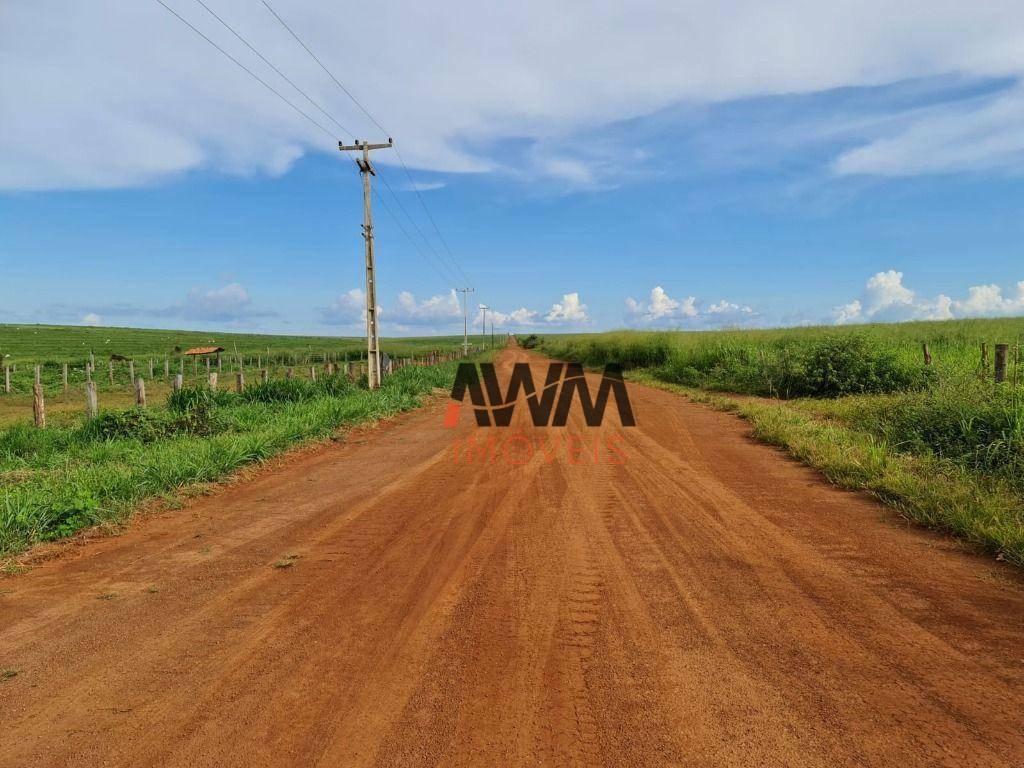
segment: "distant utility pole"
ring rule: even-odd
[[[463,294],[464,326],[464,342],[463,344],[464,356],[468,355],[468,293],[474,292],[474,289],[470,287],[455,289]]]
[[[363,181],[364,203],[364,222],[362,226],[365,246],[366,292],[366,313],[368,364],[368,385],[370,389],[379,388],[381,381],[381,372],[377,310],[374,241],[371,205],[371,196],[370,175],[376,175],[370,161],[369,151],[390,148],[394,144],[390,138],[386,144],[370,144],[365,141],[348,146],[339,141],[339,151],[362,151],[362,159],[356,159]]]
[[[486,313],[489,308],[486,305],[480,304],[479,307],[482,311],[482,323],[481,344],[481,348],[484,348],[486,344]]]
[[[491,348],[494,348],[494,324],[492,319],[491,324]]]

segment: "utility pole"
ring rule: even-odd
[[[480,304],[479,307],[482,311],[482,322],[481,345],[482,349],[486,346],[486,313],[489,308],[486,305]]]
[[[491,347],[493,350],[494,346],[494,323],[492,318],[491,325]]]
[[[394,144],[390,138],[386,144],[370,144],[365,141],[348,146],[339,141],[339,151],[362,151],[362,159],[356,159],[363,181],[364,205],[364,222],[362,226],[365,245],[366,292],[366,316],[368,363],[368,385],[370,389],[379,388],[381,381],[381,373],[377,308],[374,243],[373,225],[372,220],[370,175],[376,175],[370,161],[369,151],[390,148]]]
[[[468,356],[468,293],[474,292],[474,289],[470,287],[464,288],[457,288],[456,291],[463,293],[464,325],[464,341],[463,346],[464,356]]]

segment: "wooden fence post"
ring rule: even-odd
[[[285,378],[290,380],[293,376],[293,370],[290,366],[286,368],[285,374]]]
[[[170,379],[170,372],[169,359],[165,356],[164,365],[164,377],[166,381]]]
[[[109,382],[112,386],[114,382],[114,365],[113,360],[108,360],[108,373]]]
[[[38,366],[36,367],[37,377],[33,385],[33,409],[34,423],[37,428],[45,428],[45,406],[42,386],[38,378]]]
[[[153,359],[149,357],[148,364],[148,368],[149,378],[152,380],[154,377],[154,366]]]
[[[236,373],[236,390],[240,393],[244,392],[245,386],[245,377],[244,372],[240,371]]]
[[[206,368],[208,376],[209,375],[211,371],[210,357],[206,357],[205,360]]]
[[[86,412],[89,418],[95,418],[98,414],[98,408],[97,391],[95,382],[90,379],[85,383],[86,403]]]
[[[172,384],[172,391],[176,392],[181,390],[183,385],[183,374],[179,373],[174,376]]]
[[[987,345],[984,341],[981,344],[981,367],[983,373],[987,373],[988,357],[988,352]]]
[[[931,365],[932,361],[932,358],[927,342],[922,344],[924,363],[926,365]]]
[[[317,379],[316,368],[315,366],[311,366],[310,369],[310,378],[312,382],[316,382]]]
[[[218,376],[217,372],[211,372],[208,378],[209,386],[211,390],[217,390],[217,384]]]
[[[261,382],[264,383],[268,382],[269,370],[265,368],[260,368],[260,374]]]
[[[62,371],[62,379],[63,391],[67,393],[68,387],[68,364],[63,362]]]
[[[8,365],[4,365],[4,385],[5,393],[9,394],[11,390],[10,381],[10,368]]]
[[[994,372],[995,382],[1003,382],[1006,380],[1007,366],[1007,362],[1009,345],[1005,343],[995,344]]]
[[[91,363],[86,363],[85,370],[85,376],[86,382],[92,382],[92,367]]]
[[[146,398],[145,383],[144,378],[140,377],[135,380],[135,394],[136,404],[142,407],[146,407]]]

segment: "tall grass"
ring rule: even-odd
[[[21,424],[0,431],[0,555],[16,552],[34,543],[64,537],[93,524],[121,521],[135,505],[149,498],[170,494],[187,485],[215,480],[243,466],[266,459],[299,442],[325,437],[340,427],[385,417],[418,406],[423,396],[438,387],[449,387],[454,377],[455,364],[403,368],[387,378],[379,390],[360,389],[341,377],[313,382],[273,382],[252,387],[243,394],[189,390],[176,394],[166,408],[108,413],[69,426],[40,430]]]
[[[1020,373],[1011,365],[1010,382],[994,384],[991,367],[982,369],[981,343],[987,343],[989,367],[995,342],[1014,343],[1024,332],[1024,318],[849,327],[686,333],[617,332],[608,334],[545,336],[540,345],[549,355],[597,366],[616,361],[649,381],[690,388],[690,394],[723,407],[732,407],[755,423],[759,437],[783,445],[845,486],[865,488],[903,510],[915,520],[946,529],[1024,562],[1024,388],[1015,385]],[[706,393],[720,391],[772,398],[776,401],[740,402]],[[928,344],[934,364],[924,365],[922,344]]]

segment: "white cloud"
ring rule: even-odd
[[[442,15],[427,4],[402,0],[380,6],[353,25],[349,9],[333,4],[279,0],[274,6],[398,139],[407,162],[415,168],[460,172],[514,169],[521,164],[495,149],[524,138],[528,146],[521,173],[559,179],[572,186],[595,186],[635,164],[626,153],[610,151],[594,137],[612,123],[643,116],[676,104],[714,103],[758,95],[807,93],[845,86],[870,86],[949,72],[977,78],[1024,75],[1024,6],[1013,0],[995,0],[983,4],[838,0],[817,4],[788,0],[767,7],[739,0],[715,4],[650,0],[642,4],[552,4],[535,0],[495,5],[453,0]],[[280,174],[311,149],[339,157],[332,142],[155,3],[6,0],[0,42],[0,118],[5,130],[0,152],[0,188],[24,190],[137,186],[201,168],[241,174]],[[974,106],[932,113],[841,157],[836,166],[841,173],[902,173],[998,166],[1001,159],[1021,154],[1021,96],[1016,92],[979,110]],[[378,134],[258,2],[221,0],[216,11],[360,137]],[[317,112],[194,3],[168,0],[179,12],[312,114]],[[380,152],[379,164],[396,162]]]
[[[561,302],[554,303],[549,311],[545,314],[544,319],[547,323],[570,324],[586,324],[590,319],[587,313],[587,305],[581,302],[578,292],[563,294]]]
[[[438,190],[447,187],[446,183],[441,181],[432,181],[430,182],[416,181],[413,183],[406,182],[399,187],[402,191],[413,192],[417,191],[421,192]]]
[[[877,273],[867,281],[862,298],[835,308],[833,312],[833,320],[838,324],[862,322],[897,322],[907,320],[939,320],[963,317],[992,316],[1024,314],[1024,281],[1017,282],[1015,295],[1004,296],[1000,287],[994,284],[968,287],[966,299],[956,300],[940,293],[934,298],[923,297],[903,284],[904,273],[894,270]]]
[[[1024,314],[1024,280],[1016,284],[1016,295],[1004,297],[1000,287],[995,284],[969,287],[966,300],[954,302],[955,311],[959,317]]]
[[[195,320],[232,321],[247,317],[266,316],[273,313],[260,312],[252,308],[252,300],[245,288],[237,283],[230,283],[219,288],[207,290],[196,288],[189,291],[184,302],[162,311],[163,314],[169,314]]]
[[[687,325],[711,327],[748,323],[758,316],[752,308],[724,300],[702,307],[694,295],[682,300],[673,299],[661,286],[656,286],[651,290],[648,302],[638,301],[628,296],[625,301],[627,308],[627,321],[634,325],[665,326],[678,326]]]
[[[346,292],[326,306],[319,309],[320,321],[326,324],[340,324],[344,325],[351,324],[365,323],[366,300],[364,291],[358,288],[354,288]]]
[[[382,310],[381,316],[388,321],[406,325],[433,325],[451,323],[463,317],[462,307],[453,288],[449,293],[434,296],[419,302],[411,292],[403,291],[398,295],[395,310]]]
[[[841,154],[834,163],[834,170],[841,175],[864,174],[898,176],[998,169],[1021,169],[1024,153],[1024,87],[1017,87],[1000,96],[923,110],[912,116],[892,135],[879,138]]]
[[[98,326],[102,324],[102,320],[101,316],[93,312],[89,312],[82,316],[81,321],[81,325],[92,326]]]

